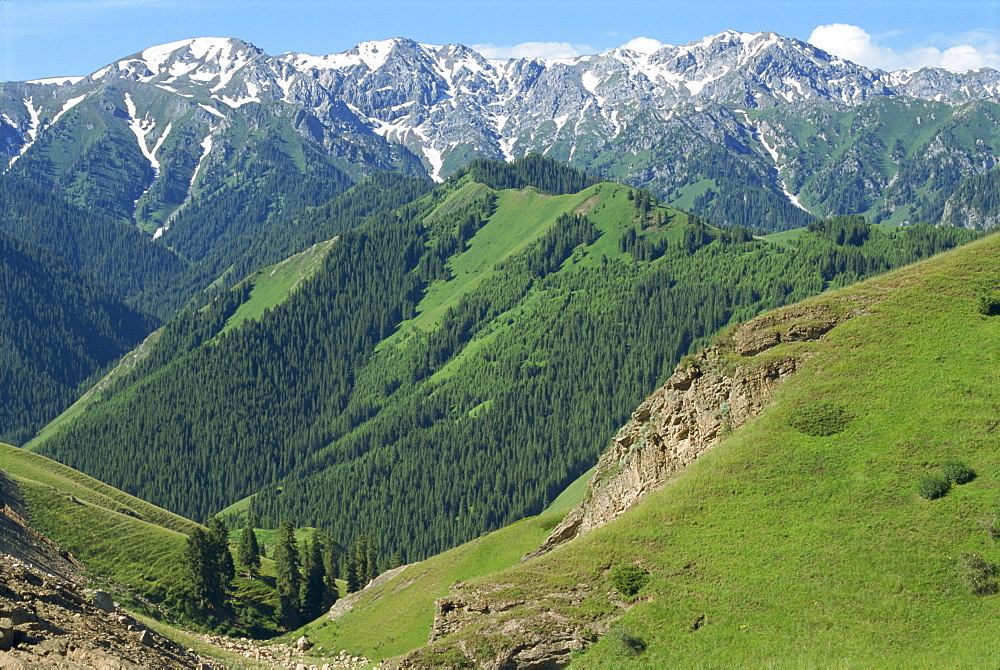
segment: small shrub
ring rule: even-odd
[[[818,402],[801,406],[794,411],[788,422],[790,426],[810,436],[825,437],[841,432],[853,417],[843,408],[833,403],[827,402]]]
[[[1000,540],[1000,516],[994,513],[978,520],[979,525],[981,526],[994,541]]]
[[[964,484],[973,480],[976,476],[975,471],[961,461],[954,460],[948,461],[942,464],[941,469],[943,475],[951,484]]]
[[[646,649],[647,645],[643,639],[631,628],[622,624],[615,624],[608,633],[609,640],[618,655],[622,656],[631,657],[639,655]]]
[[[1000,288],[993,282],[980,282],[976,287],[976,291],[978,303],[978,311],[982,314],[988,316],[993,316],[1000,315]]]
[[[610,577],[611,585],[623,595],[627,597],[633,596],[647,584],[649,580],[649,575],[647,571],[633,564],[617,565],[611,572]]]
[[[929,500],[933,500],[944,496],[949,492],[951,485],[947,479],[940,475],[936,474],[926,474],[920,478],[917,484],[917,491],[921,497]]]
[[[978,595],[988,595],[997,593],[1000,588],[997,583],[996,576],[999,568],[994,564],[987,561],[980,555],[975,553],[965,553],[960,558],[957,566],[959,575],[973,594]]]

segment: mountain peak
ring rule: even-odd
[[[122,77],[146,82],[162,78],[166,81],[172,81],[184,75],[206,81],[229,75],[244,66],[253,58],[265,55],[262,50],[251,44],[235,38],[199,37],[154,46],[112,64],[95,73],[92,78],[101,78],[110,72]],[[198,74],[203,68],[205,73]]]

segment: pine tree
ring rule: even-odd
[[[228,535],[224,521],[214,517],[209,523],[207,532],[200,527],[195,528],[187,542],[185,554],[191,582],[191,589],[194,596],[205,606],[216,608],[222,605],[228,583],[235,575],[232,557],[228,548]]]
[[[346,559],[345,570],[346,590],[348,594],[356,592],[360,589],[360,582],[362,578],[361,570],[363,569],[358,560],[358,544],[361,540],[360,536],[355,544],[349,551]]]
[[[377,554],[374,535],[369,533],[366,538],[365,547],[365,554],[364,563],[365,567],[364,578],[364,583],[367,584],[378,576],[379,570],[377,560]]]
[[[255,579],[259,573],[261,564],[260,555],[260,548],[254,528],[249,523],[243,529],[237,549],[237,559],[239,564],[249,575],[251,579]]]
[[[277,615],[279,622],[288,629],[296,627],[299,620],[299,597],[301,578],[299,563],[299,558],[293,526],[289,521],[281,522],[278,541],[274,551],[274,557],[276,577],[276,584],[279,600]]]
[[[318,536],[322,543],[321,549],[324,568],[325,585],[324,596],[324,609],[328,610],[339,599],[339,590],[336,581],[340,571],[339,569],[340,563],[336,544],[332,536],[325,532],[320,532]]]
[[[319,617],[323,613],[326,587],[324,564],[321,545],[319,537],[314,533],[309,543],[303,547],[303,575],[300,598],[302,615],[307,622]]]
[[[220,517],[214,517],[210,520],[208,528],[212,541],[212,554],[220,586],[224,590],[231,580],[235,578],[235,567],[232,555],[229,549],[229,532],[225,521]]]
[[[187,540],[185,552],[186,565],[190,579],[192,595],[204,605],[214,600],[215,592],[214,571],[209,560],[208,549],[209,541],[208,534],[200,527],[196,527]]]

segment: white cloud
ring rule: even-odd
[[[472,48],[488,58],[505,59],[528,58],[539,58],[548,59],[571,58],[583,55],[593,54],[598,51],[587,45],[564,42],[526,42],[511,46],[488,44],[472,45]]]
[[[985,67],[1000,68],[1000,42],[993,36],[982,31],[976,31],[959,36],[947,37],[938,36],[934,39],[942,47],[927,44],[915,45],[904,50],[896,50],[878,43],[877,39],[860,27],[848,24],[829,24],[819,26],[813,30],[808,40],[813,45],[830,53],[868,67],[892,71],[902,69],[914,70],[923,67],[939,67],[958,72]]]
[[[666,46],[659,41],[652,38],[644,37],[637,37],[622,45],[622,48],[631,50],[645,54],[651,54]]]

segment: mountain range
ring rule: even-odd
[[[1000,73],[988,68],[958,74],[937,68],[891,72],[871,70],[779,34],[727,31],[684,46],[667,46],[649,54],[623,49],[570,59],[489,59],[463,45],[431,46],[400,38],[362,43],[344,53],[322,56],[288,53],[273,57],[238,39],[200,38],[149,48],[85,76],[5,83],[0,98],[0,153],[7,158],[7,172],[61,189],[71,200],[136,225],[193,260],[210,252],[193,227],[208,228],[216,241],[271,225],[276,216],[311,203],[315,189],[342,189],[376,171],[391,170],[441,180],[476,157],[510,160],[536,151],[593,174],[648,188],[665,200],[724,222],[778,229],[800,226],[815,216],[862,214],[892,223],[939,222],[982,228],[996,220],[996,203],[951,197],[957,191],[972,192],[993,181],[1000,147],[995,136]],[[267,183],[270,196],[241,206],[229,204],[226,194],[242,182]],[[238,222],[205,222],[211,211],[229,207]]]

